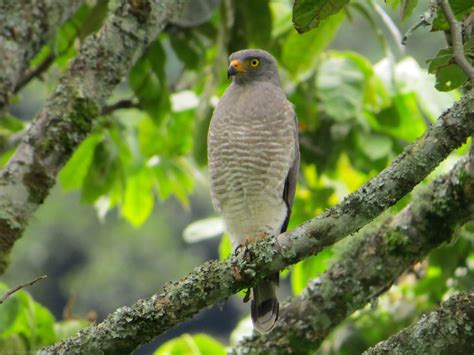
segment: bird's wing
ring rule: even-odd
[[[292,210],[295,194],[297,181],[299,172],[300,158],[299,144],[298,133],[298,124],[297,119],[295,114],[293,112],[295,124],[294,136],[295,152],[295,157],[287,175],[285,182],[283,194],[283,199],[287,207],[287,215],[281,229],[282,233],[286,231],[287,229]]]

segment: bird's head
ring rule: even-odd
[[[264,50],[256,49],[246,49],[235,52],[229,56],[228,78],[233,77],[236,83],[241,84],[250,83],[256,81],[270,81],[279,85],[279,77],[276,62],[272,55]]]

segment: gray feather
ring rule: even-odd
[[[274,236],[286,230],[294,199],[299,167],[299,152],[296,116],[281,87],[274,58],[266,52],[259,50],[243,50],[230,55],[230,60],[237,59],[247,66],[242,71],[236,72],[233,82],[221,98],[213,114],[208,135],[208,154],[211,194],[214,206],[223,218],[234,246],[244,243],[247,238],[256,239],[261,232]],[[278,317],[278,301],[276,295],[278,284],[278,272],[263,281],[253,289],[253,297],[251,311],[255,329],[265,332],[271,330]],[[252,58],[258,58],[260,64],[259,68],[251,68],[248,64]]]

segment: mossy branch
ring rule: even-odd
[[[197,314],[202,309],[222,301],[242,289],[250,287],[268,275],[284,268],[320,251],[324,248],[353,233],[376,217],[399,200],[430,173],[452,150],[460,146],[474,130],[474,92],[466,95],[432,125],[425,134],[412,144],[386,169],[348,197],[340,204],[329,209],[323,214],[276,238],[268,238],[249,246],[249,250],[255,256],[250,261],[240,254],[223,261],[210,261],[196,268],[186,277],[180,281],[166,285],[161,293],[145,300],[141,300],[132,306],[120,308],[99,324],[83,329],[77,336],[64,340],[42,352],[46,354],[69,352],[95,353],[99,352],[112,353],[131,351],[141,344],[151,341],[155,336],[163,333],[175,325]]]
[[[474,292],[468,293],[462,293],[451,296],[447,301],[442,303],[439,309],[430,313],[423,317],[416,323],[410,326],[386,340],[379,343],[374,347],[364,352],[364,355],[391,354],[474,354]]]
[[[291,298],[282,306],[280,319],[272,333],[253,336],[242,341],[235,349],[235,353],[244,354],[261,352],[266,353],[305,353],[307,349],[317,349],[331,330],[356,310],[362,308],[391,286],[400,274],[416,262],[422,259],[433,249],[452,238],[456,228],[474,218],[474,177],[468,156],[459,162],[449,174],[438,178],[422,190],[404,210],[394,216],[387,217],[379,227],[370,227],[362,231],[347,245],[345,250],[326,272],[309,284],[300,296]],[[427,353],[422,351],[408,352],[403,353]]]
[[[123,0],[116,2],[115,7],[99,31],[85,39],[78,55],[73,61],[45,106],[37,115],[24,136],[16,152],[7,165],[0,173],[0,275],[8,264],[8,255],[15,241],[20,237],[32,214],[45,199],[56,180],[59,171],[92,128],[92,122],[98,116],[107,97],[127,73],[135,61],[144,51],[147,45],[156,38],[171,17],[179,12],[183,1],[171,0],[154,1],[150,0],[130,1]]]
[[[34,1],[3,1],[0,5],[0,114],[8,104],[10,96],[23,79],[23,75],[28,68],[30,62],[43,46],[52,36],[62,23],[74,14],[84,0],[64,0],[59,2],[40,0]]]

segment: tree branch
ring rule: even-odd
[[[53,53],[49,53],[49,54],[37,67],[30,71],[27,71],[24,76],[19,79],[14,88],[13,92],[16,93],[22,89],[25,86],[33,79],[36,77],[38,77],[50,67],[54,61],[56,57]]]
[[[367,350],[363,355],[390,354],[470,354],[474,353],[474,292],[457,294],[450,297],[446,302],[442,303],[439,309],[430,313],[412,325],[386,340],[379,343],[374,347]]]
[[[39,281],[47,278],[47,275],[42,275],[30,281],[19,285],[9,290],[1,297],[0,298],[0,304],[3,304],[5,301],[7,299],[13,294],[20,290],[24,288],[32,285]]]
[[[84,329],[76,336],[65,340],[45,350],[44,353],[73,352],[122,352],[131,351],[139,345],[149,341],[179,323],[193,316],[202,309],[224,300],[239,290],[253,286],[268,275],[284,268],[308,256],[316,254],[325,247],[331,245],[357,230],[395,203],[423,179],[454,149],[462,144],[474,130],[474,93],[467,94],[449,110],[445,112],[425,134],[405,150],[389,167],[348,197],[340,204],[329,209],[323,214],[276,238],[268,238],[248,246],[255,257],[250,261],[239,255],[223,261],[212,261],[204,263],[180,281],[166,285],[161,294],[139,301],[133,306],[120,308],[99,324]]]
[[[50,189],[54,184],[59,171],[91,129],[94,118],[98,116],[105,101],[115,87],[126,74],[136,58],[140,56],[146,47],[166,24],[172,13],[180,10],[182,1],[170,0],[143,0],[133,1],[121,0],[98,32],[85,40],[82,44],[79,54],[73,61],[70,68],[61,79],[55,91],[33,121],[16,152],[7,165],[0,173],[0,274],[3,273],[8,263],[8,255],[14,243],[21,235],[31,216],[48,194]]]
[[[450,27],[450,31],[452,40],[452,45],[454,58],[456,62],[459,66],[466,74],[470,79],[472,85],[474,82],[474,68],[467,59],[464,54],[464,50],[462,36],[462,29],[460,24],[457,20],[450,5],[449,4],[448,0],[439,0],[444,13],[448,21]]]
[[[474,217],[474,174],[470,174],[470,164],[469,157],[464,157],[447,175],[439,177],[414,198],[412,203],[395,216],[389,216],[378,228],[370,227],[357,235],[331,267],[319,277],[311,282],[300,296],[290,298],[281,308],[279,321],[271,333],[252,336],[242,341],[234,351],[239,354],[258,353],[305,353],[305,349],[317,349],[331,330],[356,310],[362,308],[390,287],[402,272],[418,261],[424,258],[429,252],[443,243],[450,240],[458,227]]]
[[[0,4],[0,112],[8,105],[9,97],[19,83],[31,60],[51,37],[60,24],[72,16],[84,1],[80,0],[68,0],[57,2],[42,0],[25,0],[21,1],[5,1]]]
[[[101,113],[102,115],[106,115],[120,109],[139,108],[140,106],[139,102],[135,101],[131,99],[124,99],[116,102],[110,105],[102,107]]]

